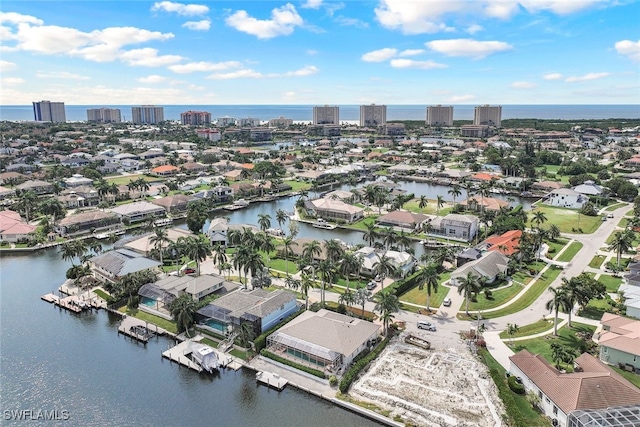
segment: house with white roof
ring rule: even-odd
[[[371,277],[375,276],[375,270],[376,266],[384,255],[391,260],[391,264],[396,268],[397,273],[395,276],[404,278],[412,272],[415,266],[415,259],[410,253],[390,250],[377,250],[371,247],[364,247],[354,252],[354,255],[361,257],[363,261],[360,271],[361,274]]]
[[[547,195],[544,203],[552,206],[575,209],[580,209],[588,201],[588,197],[572,189],[566,188],[560,188],[555,190],[554,190]]]
[[[356,206],[345,203],[341,200],[330,198],[318,198],[320,199],[308,200],[305,203],[305,208],[310,215],[319,218],[330,220],[340,220],[349,223],[356,221],[364,217],[364,209]]]
[[[478,229],[478,217],[472,215],[454,214],[449,214],[443,217],[437,217],[430,222],[431,225],[429,234],[440,236],[455,240],[470,241],[475,237]]]
[[[130,203],[121,205],[107,210],[115,213],[124,220],[126,219],[131,223],[143,221],[149,219],[160,217],[164,217],[166,213],[165,208],[149,202],[142,201]]]
[[[457,284],[458,280],[465,278],[470,273],[475,277],[484,279],[487,283],[491,283],[495,281],[499,274],[504,274],[507,270],[509,258],[498,251],[490,251],[485,253],[483,257],[465,263],[454,271],[451,275],[451,283],[455,285]]]

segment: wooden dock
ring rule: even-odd
[[[277,374],[265,371],[258,371],[256,374],[256,378],[257,382],[266,385],[279,391],[283,390],[289,381]]]
[[[160,335],[164,334],[164,330],[154,325],[149,327],[148,323],[134,317],[126,316],[121,322],[118,328],[118,332],[136,340],[140,342],[147,343],[150,338],[157,334]]]
[[[183,366],[185,366],[198,372],[200,372],[204,369],[197,363],[191,360],[189,356],[191,349],[189,345],[189,341],[185,341],[180,343],[175,346],[170,348],[162,353],[162,356]]]
[[[47,302],[52,303],[60,307],[72,312],[76,313],[80,313],[86,310],[90,309],[96,305],[91,302],[88,302],[81,299],[76,295],[73,295],[64,297],[60,297],[52,293],[41,296],[41,299]]]

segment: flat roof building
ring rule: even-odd
[[[132,122],[135,124],[156,124],[160,123],[164,121],[164,111],[163,107],[159,107],[151,105],[145,105],[143,106],[135,106],[131,107],[132,111]]]
[[[33,102],[34,119],[35,121],[50,122],[57,122],[62,123],[66,122],[66,118],[65,107],[64,102],[53,102],[46,100],[38,102]]]
[[[323,106],[313,106],[313,124],[315,125],[328,124],[339,125],[339,106],[330,106],[327,105]]]
[[[491,106],[486,104],[484,105],[475,107],[474,112],[474,125],[486,125],[490,126],[501,127],[501,120],[502,106]]]
[[[211,113],[204,111],[189,111],[181,113],[181,123],[184,125],[189,125],[198,126],[207,124],[211,124]]]
[[[386,121],[387,105],[378,105],[373,104],[369,105],[360,105],[360,126],[372,126],[385,125]]]
[[[426,126],[453,126],[453,106],[447,106],[437,105],[427,107],[426,118]]]

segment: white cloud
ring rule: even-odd
[[[64,71],[58,72],[44,72],[40,71],[36,73],[37,78],[48,79],[59,79],[80,81],[83,80],[90,80],[90,77]]]
[[[532,82],[522,81],[518,81],[510,84],[511,87],[517,89],[531,89],[536,87],[536,84]]]
[[[310,49],[306,51],[307,55],[313,56],[318,54],[318,51],[316,50]]]
[[[301,69],[285,73],[284,76],[299,77],[301,77],[315,74],[319,72],[319,69],[315,66],[306,66]],[[278,75],[273,76],[278,78]]]
[[[351,18],[340,15],[335,17],[335,22],[342,26],[352,26],[358,28],[368,28],[369,24],[368,23],[363,21],[356,18]]]
[[[611,75],[611,73],[607,72],[602,72],[598,73],[588,73],[582,76],[571,76],[564,80],[567,82],[581,82],[595,80],[607,77]]]
[[[296,100],[297,97],[296,92],[292,91],[288,91],[283,94],[282,99],[285,100],[289,101]]]
[[[419,1],[393,0],[380,0],[379,6],[375,8],[375,14],[377,19],[383,27],[393,30],[399,30],[405,34],[411,34],[434,33],[451,29],[439,20],[442,15],[455,12],[464,11],[468,9],[468,2],[456,0],[438,1],[429,0]]]
[[[12,70],[17,69],[17,64],[14,63],[9,61],[1,60],[0,61],[0,72],[4,72]]]
[[[470,101],[474,99],[475,99],[475,95],[467,94],[463,95],[461,95],[453,96],[449,98],[449,102],[455,103],[459,102],[463,102]]]
[[[397,49],[391,48],[385,48],[369,52],[362,55],[361,59],[366,62],[382,62],[391,59],[397,55]]]
[[[24,79],[16,77],[5,77],[1,79],[0,80],[3,85],[15,85],[24,83],[25,81]]]
[[[323,0],[308,0],[300,7],[304,8],[319,9],[322,4]]]
[[[480,25],[475,24],[470,26],[465,30],[465,31],[470,34],[474,34],[483,30],[485,28]]]
[[[201,72],[222,71],[235,68],[238,68],[242,66],[242,63],[235,61],[231,61],[215,63],[202,61],[200,62],[195,62],[184,64],[178,64],[167,67],[172,71],[179,74],[186,74],[194,72]]]
[[[518,1],[500,0],[488,0],[485,8],[484,12],[487,16],[496,18],[505,19],[509,18],[515,14],[518,10]]]
[[[402,57],[410,56],[414,56],[422,54],[426,51],[422,49],[406,49],[408,50],[401,51],[398,55]]]
[[[158,56],[158,50],[153,48],[141,48],[139,49],[134,49],[124,52],[120,55],[120,59],[129,65],[136,66],[143,66],[156,67],[169,65],[182,60],[183,58],[177,55],[162,55]]]
[[[640,39],[636,42],[629,40],[623,40],[615,43],[615,48],[618,53],[626,56],[633,61],[640,61]]]
[[[431,61],[417,61],[409,59],[392,59],[389,64],[394,68],[398,68],[402,69],[409,68],[425,69],[425,70],[441,68],[447,68],[447,66],[443,64],[438,63]]]
[[[25,15],[13,12],[0,12],[0,23],[7,23],[16,25],[22,23],[26,23],[36,25],[43,25],[43,21],[35,17],[29,15]]]
[[[167,81],[166,77],[165,77],[158,75],[148,75],[150,76],[139,78],[136,80],[141,83],[148,84],[161,83]]]
[[[471,39],[451,39],[447,40],[436,40],[425,43],[426,46],[433,50],[448,56],[457,56],[470,57],[474,59],[481,59],[492,54],[505,51],[512,49],[512,46],[505,42],[495,41],[479,41]]]
[[[206,20],[194,21],[190,21],[186,22],[181,26],[190,30],[197,31],[206,31],[210,29],[211,23],[210,21],[205,19]]]
[[[603,4],[602,0],[516,0],[511,0],[515,3],[519,3],[531,13],[536,13],[542,11],[550,11],[559,15],[564,15],[574,13],[598,3]]]
[[[243,69],[225,73],[215,73],[207,76],[207,79],[220,80],[226,80],[244,78],[260,79],[267,78],[296,77],[303,77],[315,74],[320,70],[315,66],[306,66],[298,70],[290,71],[283,73],[274,73],[264,74],[251,69]]]
[[[261,20],[249,16],[247,12],[243,10],[237,11],[226,19],[226,24],[231,27],[239,31],[256,36],[260,39],[267,39],[280,36],[293,34],[295,27],[303,25],[303,20],[297,12],[295,8],[292,4],[288,3],[280,8],[276,8],[271,11],[271,19]]]
[[[546,74],[542,77],[546,80],[551,80],[549,81],[557,80],[561,79],[563,77],[561,73],[550,73]]]
[[[204,5],[189,4],[185,4],[167,1],[155,2],[151,9],[153,11],[163,11],[173,13],[184,16],[194,16],[206,14],[209,12],[209,8]]]

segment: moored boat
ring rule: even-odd
[[[219,367],[219,362],[218,357],[213,348],[209,346],[203,344],[197,343],[191,343],[192,353],[193,359],[205,370],[210,373],[214,370],[217,370]]]
[[[332,230],[336,228],[336,225],[328,223],[324,219],[320,218],[319,218],[311,225],[314,226],[312,227],[325,229]]]

